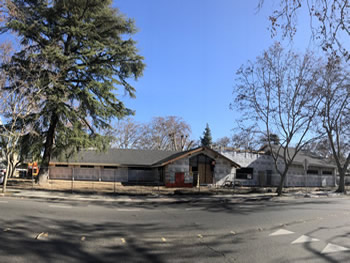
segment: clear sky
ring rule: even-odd
[[[228,108],[233,99],[232,93],[234,85],[235,73],[242,63],[259,55],[276,40],[270,37],[268,17],[271,13],[272,8],[271,3],[265,5],[258,13],[256,9],[259,0],[240,1],[236,0],[114,0],[114,6],[128,17],[134,18],[139,31],[133,38],[138,41],[137,47],[145,58],[146,68],[143,76],[134,85],[137,91],[135,99],[123,98],[129,108],[136,110],[135,120],[141,122],[148,122],[155,116],[166,116],[171,115],[180,116],[192,126],[192,139],[200,139],[207,122],[211,129],[214,140],[224,136],[230,136],[236,120],[240,114]],[[301,38],[301,42],[306,41],[310,39]]]
[[[118,8],[127,17],[134,19],[138,31],[132,38],[137,41],[137,46],[141,55],[145,57],[146,68],[143,76],[137,82],[129,81],[136,89],[136,99],[131,99],[124,95],[124,90],[119,90],[120,98],[128,107],[136,111],[135,120],[139,122],[149,122],[153,117],[162,116],[180,116],[192,127],[192,139],[199,140],[208,122],[214,141],[224,136],[230,137],[232,130],[239,116],[238,112],[229,109],[229,104],[234,101],[232,93],[235,83],[235,73],[241,65],[249,60],[253,60],[276,41],[281,39],[272,39],[270,34],[268,17],[277,6],[279,0],[266,0],[263,9],[257,12],[257,7],[259,0],[114,0],[113,6]],[[305,16],[299,16],[299,30],[294,42],[293,46],[304,49],[310,44],[310,37],[309,22]],[[12,38],[9,34],[0,37]]]

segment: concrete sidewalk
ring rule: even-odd
[[[161,201],[165,199],[171,199],[169,198],[160,198],[149,196],[134,196],[98,194],[80,194],[56,191],[42,190],[35,190],[13,189],[9,189],[7,193],[0,195],[4,197],[24,198],[45,199],[59,200],[80,201],[91,201],[114,202],[141,202],[145,200],[154,200]]]
[[[115,202],[161,202],[182,202],[190,200],[227,199],[255,198],[272,198],[276,196],[276,194],[233,194],[225,195],[221,194],[217,195],[199,194],[193,195],[191,194],[187,195],[185,194],[169,196],[171,195],[140,195],[134,194],[126,195],[124,194],[120,195],[116,194],[96,193],[92,194],[80,193],[72,193],[60,191],[40,190],[11,189],[10,189],[4,194],[0,194],[0,197],[30,198],[39,198],[48,199],[63,200],[92,201]]]

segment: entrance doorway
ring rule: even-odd
[[[213,183],[214,171],[215,164],[214,159],[211,158],[203,154],[200,154],[190,158],[189,164],[190,162],[190,172],[192,173],[193,177],[193,184],[195,187],[198,183],[198,178],[199,180],[199,184],[211,184]]]

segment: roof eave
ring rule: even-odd
[[[231,163],[231,166],[233,166],[236,168],[240,168],[241,166],[237,163],[233,161],[227,157],[212,149],[207,147],[202,146],[189,151],[185,152],[181,155],[162,163],[157,163],[153,165],[159,167],[165,166],[176,161],[192,155],[199,152],[206,150],[212,151],[213,152],[222,158],[223,158]]]

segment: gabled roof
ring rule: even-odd
[[[205,151],[209,151],[216,155],[217,156],[222,158],[229,162],[231,165],[239,169],[240,165],[223,155],[216,151],[210,148],[201,146],[197,148],[186,151],[180,152],[177,153],[164,159],[154,165],[156,165],[163,166],[175,161],[197,153]]]
[[[50,163],[53,164],[83,164],[123,166],[135,167],[140,166],[157,167],[164,166],[170,163],[203,151],[209,151],[226,160],[234,167],[240,167],[239,165],[223,155],[207,147],[199,147],[186,151],[173,151],[151,150],[123,149],[118,149],[112,148],[104,152],[97,152],[94,150],[84,150],[79,152],[76,156],[71,158],[68,160],[60,158],[52,159]]]

